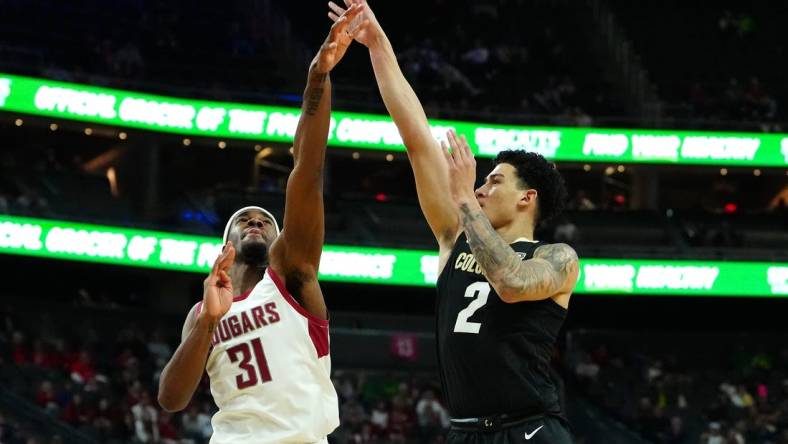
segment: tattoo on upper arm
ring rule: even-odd
[[[482,268],[487,279],[499,288],[508,289],[516,293],[525,292],[539,294],[551,293],[559,290],[564,284],[569,276],[576,272],[578,265],[577,255],[572,248],[564,244],[553,244],[537,247],[533,257],[542,259],[548,263],[537,261],[524,264],[522,260],[494,229],[483,211],[471,209],[468,205],[461,205],[460,210],[463,227],[474,256]]]
[[[578,259],[574,250],[570,247],[564,244],[552,244],[539,247],[534,253],[534,257],[543,259],[550,263],[554,270],[560,278],[561,284],[565,281],[567,277],[577,271],[578,265]]]
[[[324,83],[327,77],[327,73],[323,73],[319,74],[315,74],[314,78],[310,79],[307,88],[305,95],[306,97],[306,104],[305,111],[307,115],[314,116],[316,113],[325,91]]]

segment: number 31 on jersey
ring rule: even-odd
[[[479,281],[472,284],[467,287],[464,296],[466,298],[473,298],[468,306],[459,312],[453,331],[457,333],[467,333],[478,334],[481,326],[481,322],[471,322],[467,320],[478,310],[486,304],[491,288],[488,282]]]

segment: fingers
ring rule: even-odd
[[[236,252],[234,247],[231,241],[228,241],[223,253],[220,256],[218,260],[218,265],[216,271],[220,271],[227,270],[233,264]]]
[[[219,270],[217,283],[219,287],[226,288],[224,287],[229,287],[231,284],[231,280],[227,272],[223,270]]]
[[[343,12],[340,16],[345,17],[350,21],[357,17],[364,9],[364,4],[355,4],[343,11]]]
[[[449,130],[447,133],[447,139],[449,144],[451,148],[451,153],[455,161],[461,161],[464,155],[460,146],[459,140],[454,130]]]
[[[345,13],[346,9],[342,8],[332,1],[328,2],[328,4],[330,10],[329,14],[329,18],[333,15],[332,20],[336,21],[341,15]]]
[[[456,158],[459,160],[463,160],[472,161],[474,160],[472,152],[465,136],[463,135],[458,137],[457,133],[453,130],[449,130],[447,133],[447,138],[452,149],[452,154],[456,153]]]
[[[446,160],[449,167],[449,168],[453,168],[455,165],[455,161],[453,155],[454,155],[454,151],[453,149],[451,153],[449,150],[450,146],[449,145],[446,141],[441,140],[440,142],[442,150],[442,152]]]
[[[336,19],[330,31],[328,40],[333,42],[338,40],[339,35],[341,32],[345,32],[350,35],[350,34],[347,30],[347,26],[351,24],[354,20],[364,9],[364,5],[358,4],[353,4]],[[361,25],[354,26],[356,30],[361,29]]]
[[[453,151],[454,150],[458,149],[458,146],[455,132],[453,130],[449,130],[448,132],[447,130],[447,139]]]
[[[222,249],[220,253],[216,258],[210,272],[210,275],[214,275],[218,272],[219,266],[227,250],[227,244],[228,246],[227,242]]]
[[[471,159],[473,158],[473,154],[471,150],[470,146],[464,134],[460,138],[460,143],[465,153],[466,157],[470,158]]]

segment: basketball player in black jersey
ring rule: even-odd
[[[563,180],[555,168],[540,155],[521,151],[504,151],[496,158],[495,167],[487,176],[482,186],[474,190],[476,175],[475,162],[466,141],[450,131],[448,146],[441,147],[432,134],[420,102],[401,72],[391,45],[368,5],[357,20],[369,20],[369,24],[355,39],[368,47],[380,94],[404,141],[414,173],[421,208],[439,244],[439,268],[437,314],[438,353],[442,383],[449,410],[453,418],[448,440],[450,444],[571,443],[571,437],[559,401],[558,389],[550,374],[549,363],[553,346],[566,314],[571,294],[578,276],[578,259],[573,249],[566,244],[544,244],[534,240],[534,228],[539,221],[549,219],[560,211],[566,198]],[[329,17],[335,20],[344,12],[344,8],[330,2]],[[345,0],[346,7],[364,0]]]

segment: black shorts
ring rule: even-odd
[[[534,418],[492,431],[472,430],[465,427],[460,428],[452,426],[447,437],[446,444],[572,444],[573,442],[568,426],[563,420],[554,416],[543,416]]]

